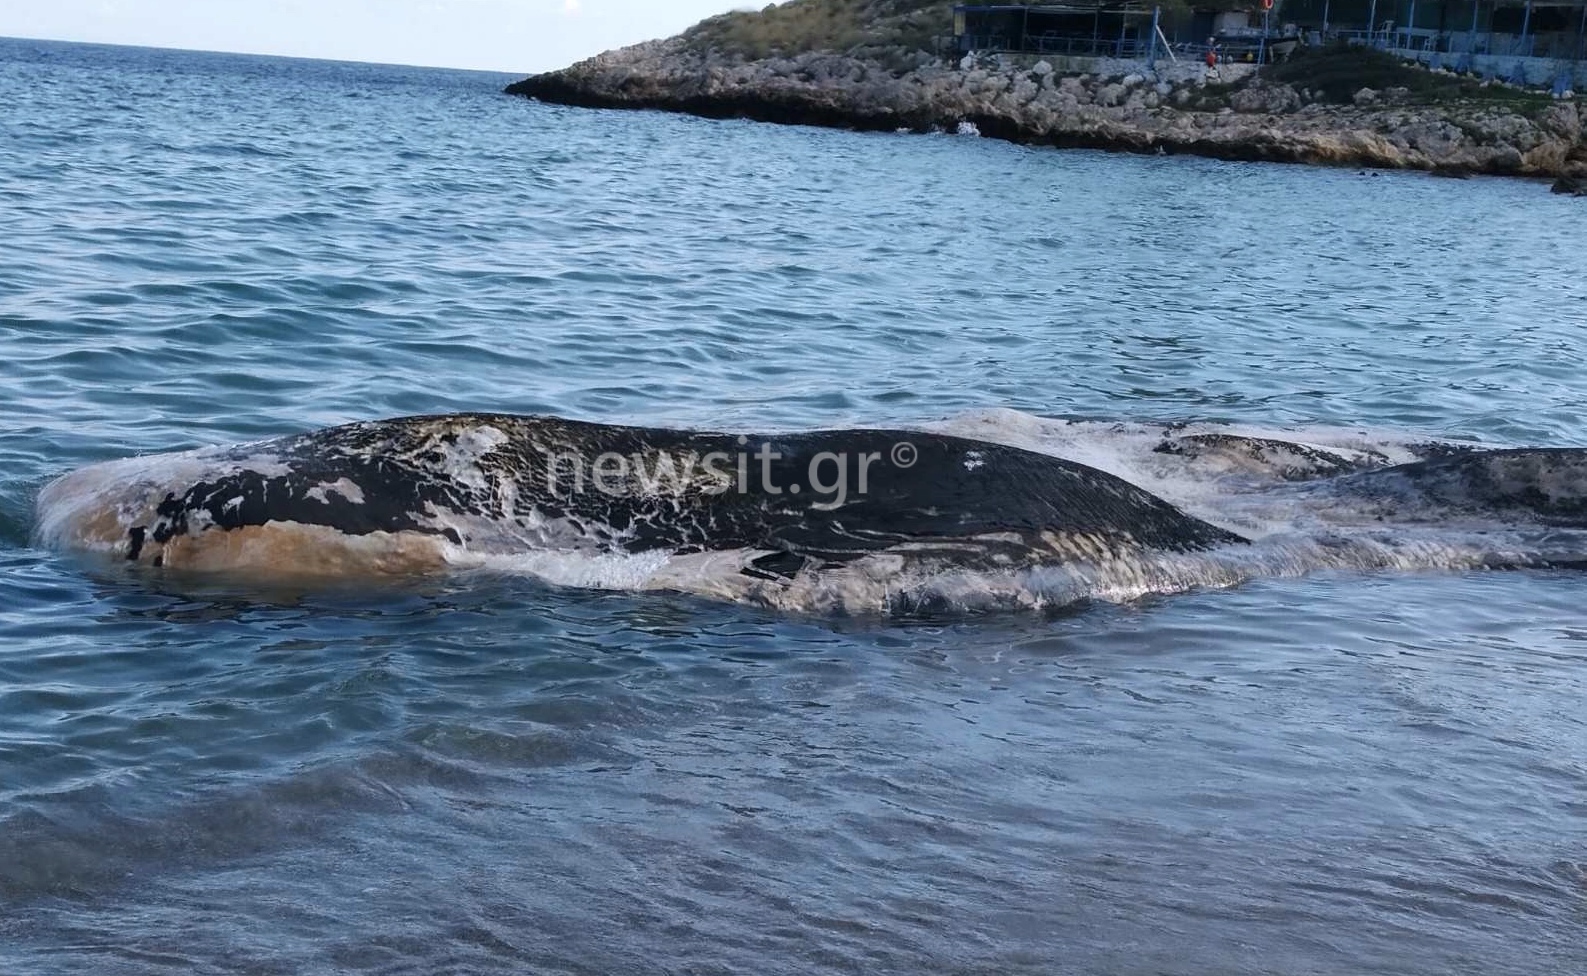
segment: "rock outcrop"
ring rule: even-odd
[[[1405,89],[1359,90],[1349,104],[1326,103],[1307,91],[1254,78],[1230,84],[1243,66],[1225,66],[1210,85],[1201,65],[1159,64],[1155,79],[1126,64],[1100,66],[1096,74],[1061,76],[1046,61],[1027,67],[946,66],[926,55],[877,62],[824,51],[752,61],[700,49],[679,37],[621,49],[511,85],[506,91],[550,102],[582,106],[662,109],[699,115],[872,130],[955,131],[965,122],[985,136],[1065,147],[1192,154],[1219,158],[1527,176],[1587,178],[1582,112],[1572,100],[1527,113],[1499,102],[1458,101],[1434,105],[1409,104]]]

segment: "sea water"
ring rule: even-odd
[[[1138,425],[1202,422],[1521,445],[1582,445],[1586,210],[1534,183],[1054,151],[959,136],[865,134],[553,107],[504,96],[493,74],[0,40],[0,819],[0,973],[378,970],[382,972],[1566,972],[1587,967],[1580,931],[1587,903],[1587,622],[1580,574],[1564,572],[1334,572],[1047,612],[826,615],[505,573],[444,576],[390,586],[208,588],[100,571],[35,545],[33,498],[52,477],[97,460],[268,437],[356,419],[457,410],[544,412],[598,421],[753,430],[865,425],[945,428],[1019,443],[1054,417],[1122,424],[1119,444],[1088,436],[1082,462],[1118,462]]]

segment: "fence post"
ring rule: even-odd
[[[1148,59],[1148,67],[1155,70],[1155,63],[1157,40],[1159,26],[1160,10],[1160,6],[1154,6],[1153,10],[1152,27]]]

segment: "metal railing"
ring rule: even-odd
[[[1547,50],[1538,51],[1538,36],[1452,30],[1441,32],[1420,28],[1386,27],[1374,30],[1332,30],[1329,36],[1355,44],[1390,50],[1481,55],[1503,57],[1572,57],[1579,45],[1574,38],[1555,42]]]
[[[1058,56],[1133,58],[1146,58],[1152,49],[1151,39],[1085,36],[1066,36],[1047,33],[1019,35],[1018,34],[960,34],[953,37],[954,50],[963,55],[972,51],[990,53],[1019,53]]]

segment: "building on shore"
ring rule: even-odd
[[[1328,37],[1336,36],[1387,50],[1437,69],[1476,74],[1520,84],[1551,85],[1561,92],[1573,76],[1587,84],[1587,0],[1286,0],[1285,15]]]
[[[1264,61],[1289,55],[1298,42],[1317,44],[1338,41],[1369,45],[1436,68],[1563,91],[1587,89],[1587,0],[1270,0],[1258,0],[1250,10],[1228,10],[1228,3],[1159,6],[1147,0],[1067,0],[1048,4],[959,5],[954,8],[953,51],[960,56],[973,52],[996,52],[1068,59],[1104,58],[1152,62],[1166,54],[1197,59],[1212,46],[1224,60]]]
[[[1079,0],[1065,4],[958,6],[954,8],[954,38],[956,50],[963,54],[972,51],[1024,53],[1063,57],[1073,56],[1129,58],[1146,57],[1152,42],[1155,7],[1141,2],[1110,2]]]

